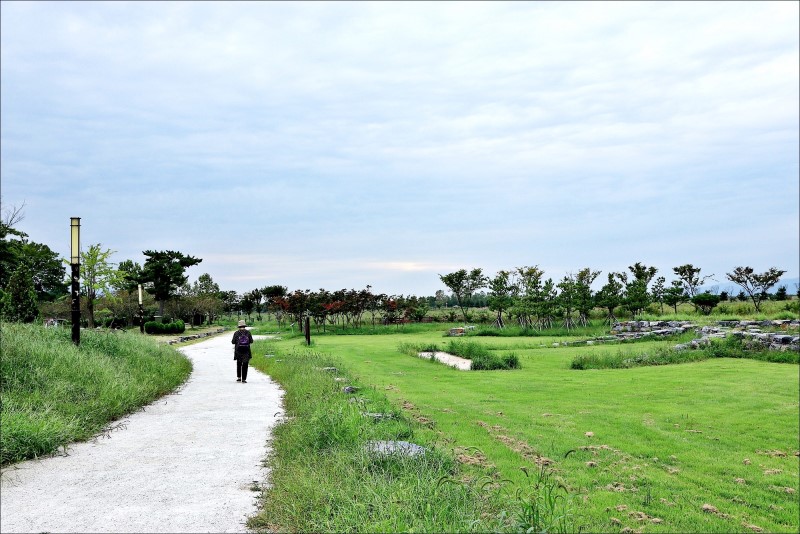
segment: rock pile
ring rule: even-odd
[[[619,340],[637,339],[649,336],[665,336],[682,334],[687,331],[695,327],[695,325],[689,321],[627,321],[625,322],[616,322],[612,327],[611,332]]]
[[[777,321],[719,321],[717,326],[705,326],[697,330],[701,337],[686,344],[677,345],[675,349],[694,349],[707,345],[711,339],[724,338],[729,335],[759,343],[770,350],[784,350],[800,351],[800,336],[775,332],[762,332],[761,327],[766,327],[786,329],[787,331],[800,329],[800,321],[794,320],[779,320]]]
[[[225,331],[224,327],[219,329],[212,331],[191,335],[183,336],[169,340],[167,344],[171,345],[188,341],[216,335]]]

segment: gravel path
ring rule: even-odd
[[[3,471],[0,481],[0,532],[127,532],[131,533],[170,532],[247,532],[246,519],[255,513],[258,493],[251,489],[255,480],[261,487],[267,483],[268,470],[261,465],[267,453],[271,428],[282,415],[282,390],[269,377],[250,367],[246,384],[236,383],[230,333],[179,349],[193,360],[194,371],[182,390],[163,398],[119,422],[115,429],[90,441],[70,446],[66,455],[19,463]]]

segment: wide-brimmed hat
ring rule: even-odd
[[[244,320],[240,320],[238,323],[238,327],[244,327],[246,326],[246,322]]]

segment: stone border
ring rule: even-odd
[[[215,331],[211,331],[202,333],[195,334],[187,336],[182,336],[168,341],[167,344],[171,345],[185,342],[189,341],[217,335],[226,331],[226,328],[220,328]]]

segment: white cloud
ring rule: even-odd
[[[77,205],[99,240],[126,255],[146,248],[201,249],[222,276],[226,263],[212,261],[236,233],[246,235],[258,255],[284,251],[281,270],[243,262],[229,280],[239,288],[260,276],[291,276],[301,286],[348,280],[379,275],[416,286],[389,290],[403,293],[438,284],[434,266],[536,264],[562,266],[597,262],[627,266],[667,237],[650,238],[655,230],[669,235],[665,256],[689,242],[716,243],[730,235],[761,235],[753,257],[798,271],[797,225],[775,232],[775,217],[798,218],[798,3],[786,2],[602,2],[284,3],[160,2],[156,3],[4,3],[2,22],[2,165],[4,202],[26,201],[32,239],[51,240]],[[696,264],[727,262],[731,254],[713,247],[690,246]],[[725,208],[708,212],[716,200]]]

